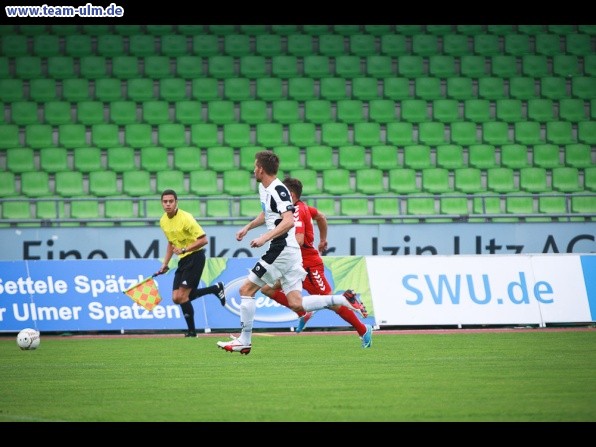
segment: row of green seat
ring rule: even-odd
[[[321,145],[336,147],[348,145],[359,145],[367,147],[387,144],[401,146],[420,144],[435,146],[451,143],[466,146],[482,143],[496,145],[514,144],[533,145],[548,143],[560,145],[580,143],[591,145],[596,145],[596,121],[582,121],[575,123],[559,120],[542,124],[535,121],[525,121],[510,123],[499,121],[476,123],[469,121],[460,121],[446,124],[441,122],[422,122],[416,125],[405,121],[382,124],[375,122],[364,122],[349,124],[342,122],[327,122],[319,125],[309,122],[301,122],[284,125],[280,123],[269,123],[257,124],[253,132],[250,125],[239,123],[228,125],[229,131],[224,134],[224,143],[220,143],[217,126],[213,124],[194,124],[190,126],[179,124],[160,124],[153,129],[150,124],[131,124],[124,126],[113,124],[97,124],[87,127],[82,124],[64,124],[56,127],[46,124],[32,124],[22,127],[12,124],[0,124],[0,150],[22,146],[36,149],[57,146],[69,149],[94,146],[101,148],[128,146],[135,148],[150,146],[162,146],[170,148],[193,145],[201,148],[226,145],[237,147],[252,145],[268,147],[287,145],[303,147]]]
[[[327,215],[330,223],[377,223],[396,222],[407,223],[430,222],[543,222],[566,221],[591,221],[596,205],[596,195],[575,194],[570,196],[546,194],[536,196],[511,194],[505,197],[483,194],[469,197],[446,194],[433,197],[415,194],[405,197],[367,197],[324,198],[312,200],[314,204]],[[163,212],[160,202],[154,198],[145,200],[123,199],[102,200],[96,197],[83,200],[7,201],[0,203],[0,227],[17,226],[125,226],[154,225]],[[259,203],[253,198],[240,198],[236,201],[227,198],[200,200],[181,196],[180,203],[186,209],[202,216],[201,224],[237,224],[236,220],[241,221],[254,217],[260,210]]]
[[[593,50],[584,55],[560,54],[552,56],[530,54],[518,57],[509,55],[498,55],[487,57],[473,54],[456,57],[448,55],[436,55],[425,57],[417,55],[391,56],[374,54],[365,56],[345,55],[334,57],[319,55],[310,55],[302,57],[284,55],[268,57],[253,55],[236,58],[232,56],[220,55],[205,57],[183,55],[175,57],[154,55],[142,57],[130,56],[116,56],[112,58],[101,56],[85,56],[78,58],[70,56],[58,56],[43,58],[38,56],[0,57],[0,78],[17,78],[25,80],[48,78],[60,80],[80,77],[92,80],[112,77],[123,80],[144,77],[156,80],[177,77],[190,80],[203,77],[222,79],[245,77],[253,79],[264,77],[276,77],[284,79],[299,77],[323,78],[336,76],[348,79],[365,76],[382,79],[396,76],[410,78],[429,76],[444,78],[456,76],[479,77],[492,75],[507,78],[519,76],[537,77],[594,75],[596,68],[596,58]]]
[[[478,193],[488,191],[506,194],[518,192],[538,193],[551,192],[567,193],[582,192],[596,192],[596,165],[582,170],[571,167],[557,167],[550,170],[538,167],[511,168],[499,166],[483,170],[473,167],[450,169],[435,167],[420,169],[406,168],[396,168],[385,171],[374,168],[365,168],[355,171],[339,168],[320,171],[300,168],[284,172],[303,181],[305,195],[323,194],[332,196],[359,193],[368,195],[389,194],[410,194],[419,192],[436,193]],[[10,172],[0,172],[0,191],[3,198],[21,196],[31,198],[38,198],[56,195],[65,198],[90,195],[103,197],[114,196],[138,197],[156,194],[165,189],[171,188],[182,194],[193,194],[199,197],[225,195],[235,196],[252,195],[256,192],[256,181],[249,170],[230,170],[219,173],[214,170],[193,170],[188,173],[178,170],[159,171],[153,174],[146,170],[138,169],[119,173],[110,170],[96,171],[86,174],[76,171],[61,171],[52,175],[43,171],[29,171],[16,175]]]
[[[79,123],[88,126],[101,123],[123,125],[142,123],[153,125],[176,123],[187,125],[210,122],[220,125],[224,136],[234,128],[237,120],[241,126],[275,122],[285,124],[308,122],[319,124],[336,121],[351,124],[370,121],[382,124],[399,121],[414,123],[433,121],[441,122],[446,124],[465,120],[480,123],[498,120],[509,123],[521,122],[528,120],[543,123],[560,120],[576,123],[596,118],[596,99],[565,98],[556,100],[538,98],[525,101],[507,98],[494,100],[480,99],[460,101],[453,99],[437,99],[428,101],[420,99],[405,99],[398,102],[387,99],[378,99],[367,101],[356,99],[345,99],[334,101],[323,99],[312,99],[301,101],[292,99],[267,102],[259,100],[243,100],[237,106],[226,101],[222,104],[189,100],[170,102],[163,100],[149,100],[138,103],[134,101],[115,101],[108,103],[97,101],[82,101],[75,104],[65,101],[48,101],[42,104],[32,101],[16,101],[5,106],[5,114],[0,117],[0,122],[22,126],[33,124],[48,124],[54,126]]]
[[[365,77],[348,80],[341,78],[290,78],[285,81],[279,78],[262,78],[252,81],[247,78],[238,78],[226,80],[221,88],[216,78],[202,78],[186,81],[180,78],[163,79],[157,83],[147,78],[136,78],[123,81],[113,78],[100,79],[93,81],[80,78],[68,78],[59,84],[53,79],[39,79],[26,82],[20,79],[0,79],[0,101],[9,104],[26,100],[41,103],[59,100],[76,103],[96,100],[107,103],[124,100],[138,102],[154,100],[177,101],[229,101],[237,103],[247,100],[255,100],[268,102],[286,99],[301,101],[320,99],[332,101],[351,99],[366,101],[385,99],[396,101],[415,99],[433,100],[438,99],[451,99],[462,101],[473,99],[517,99],[521,100],[540,99],[560,100],[570,98],[589,100],[596,99],[596,76],[555,77],[549,76],[540,78],[518,77],[508,79],[488,76],[476,79],[465,77],[451,77],[444,80],[430,77],[423,77],[412,80],[400,77],[380,79]],[[225,104],[230,109],[234,104]],[[257,103],[255,107],[266,107]]]
[[[201,56],[226,55],[238,57],[249,55],[275,56],[284,55],[304,57],[316,54],[326,56],[338,56],[348,54],[359,56],[379,54],[393,56],[415,55],[426,56],[441,54],[461,56],[470,53],[484,56],[537,54],[551,56],[560,54],[587,55],[594,51],[591,34],[569,32],[562,34],[544,32],[532,36],[521,33],[508,33],[504,35],[485,33],[469,36],[452,32],[446,32],[440,35],[423,33],[410,36],[394,33],[387,33],[380,36],[363,33],[355,33],[347,36],[331,33],[315,35],[303,34],[292,34],[284,37],[274,34],[262,34],[254,37],[244,34],[230,34],[220,37],[214,34],[199,34],[192,36],[181,34],[168,34],[157,36],[149,34],[134,34],[127,36],[116,34],[103,34],[95,36],[87,34],[70,34],[62,37],[54,34],[39,34],[32,36],[17,34],[0,36],[0,54],[10,57],[29,56],[49,57],[62,56],[81,57],[94,55],[107,57],[160,55],[173,57],[190,54]]]
[[[530,147],[518,144],[498,145],[481,144],[465,147],[455,144],[447,144],[434,147],[423,145],[410,145],[403,148],[391,145],[380,145],[367,148],[357,145],[341,146],[335,149],[330,146],[320,145],[309,146],[303,149],[296,146],[275,146],[270,148],[281,157],[284,171],[305,168],[321,171],[339,168],[355,171],[372,167],[385,171],[400,167],[423,169],[436,166],[448,169],[471,167],[486,169],[501,166],[517,169],[532,167],[551,169],[564,166],[583,169],[596,165],[596,151],[586,144],[571,144],[562,146],[546,143]],[[48,147],[36,150],[27,147],[13,148],[0,152],[0,167],[13,174],[43,171],[49,174],[72,170],[84,173],[109,170],[119,173],[140,169],[153,173],[174,169],[187,173],[205,168],[217,172],[243,170],[252,171],[255,153],[267,148],[253,145],[235,149],[230,146],[215,146],[204,149],[193,146],[183,146],[169,150],[162,146],[148,146],[138,149],[126,146],[109,148],[104,150],[97,147],[81,147],[70,150],[60,147]]]
[[[236,34],[244,34],[254,36],[273,34],[283,36],[298,34],[317,35],[332,33],[347,36],[363,33],[379,36],[387,34],[399,34],[410,36],[421,34],[443,35],[456,32],[463,35],[472,36],[486,33],[500,35],[515,33],[525,34],[530,36],[544,33],[565,34],[578,32],[596,36],[596,26],[589,24],[522,24],[518,25],[508,24],[499,25],[483,24],[445,25],[438,24],[422,25],[387,25],[379,24],[357,25],[293,24],[271,25],[248,24],[224,25],[151,25],[129,24],[87,24],[79,25],[54,23],[50,25],[4,25],[0,30],[0,35],[7,35],[18,34],[32,36],[49,33],[59,36],[64,36],[84,34],[96,36],[108,34],[116,34],[124,36],[130,36],[138,34],[146,34],[157,36],[176,34],[191,36],[206,34],[221,36]]]

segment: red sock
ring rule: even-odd
[[[355,312],[345,306],[341,306],[336,312],[339,316],[347,322],[351,324],[357,331],[360,336],[364,335],[366,331],[366,327],[358,317]]]
[[[289,303],[285,294],[281,290],[277,290],[270,298],[272,299],[278,303],[286,307],[290,308]],[[306,313],[305,311],[301,311],[300,312],[296,312],[300,318],[302,316]]]

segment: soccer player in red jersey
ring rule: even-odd
[[[301,247],[303,266],[308,274],[303,281],[303,287],[309,294],[318,295],[332,295],[332,289],[325,276],[324,265],[320,252],[324,252],[327,248],[327,221],[325,215],[301,200],[303,186],[300,180],[293,178],[287,178],[282,181],[289,189],[295,207],[294,216],[296,238]],[[362,341],[362,347],[367,348],[372,345],[372,327],[362,323],[354,311],[345,306],[336,305],[331,307],[339,316],[355,328]],[[289,307],[287,298],[281,289],[276,289],[266,286],[261,289],[262,293],[284,306]],[[312,316],[314,312],[303,312],[298,312],[299,322],[296,332],[301,332],[308,321]],[[314,233],[313,218],[317,223],[320,235],[318,250],[314,245]]]

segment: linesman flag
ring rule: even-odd
[[[150,311],[162,301],[158,289],[157,284],[154,279],[155,274],[134,285],[127,289],[123,292],[139,305],[149,311]]]

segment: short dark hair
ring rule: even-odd
[[[278,156],[273,151],[269,150],[264,150],[256,153],[255,157],[258,166],[262,167],[267,174],[272,175],[276,175],[278,172],[280,161]]]
[[[295,194],[297,199],[300,199],[303,190],[303,186],[300,180],[290,177],[286,177],[283,181],[283,183],[287,186],[289,190]]]
[[[161,195],[161,199],[163,200],[163,197],[166,195],[172,195],[174,196],[176,200],[178,200],[177,195],[175,191],[171,189],[167,189],[163,191]]]

